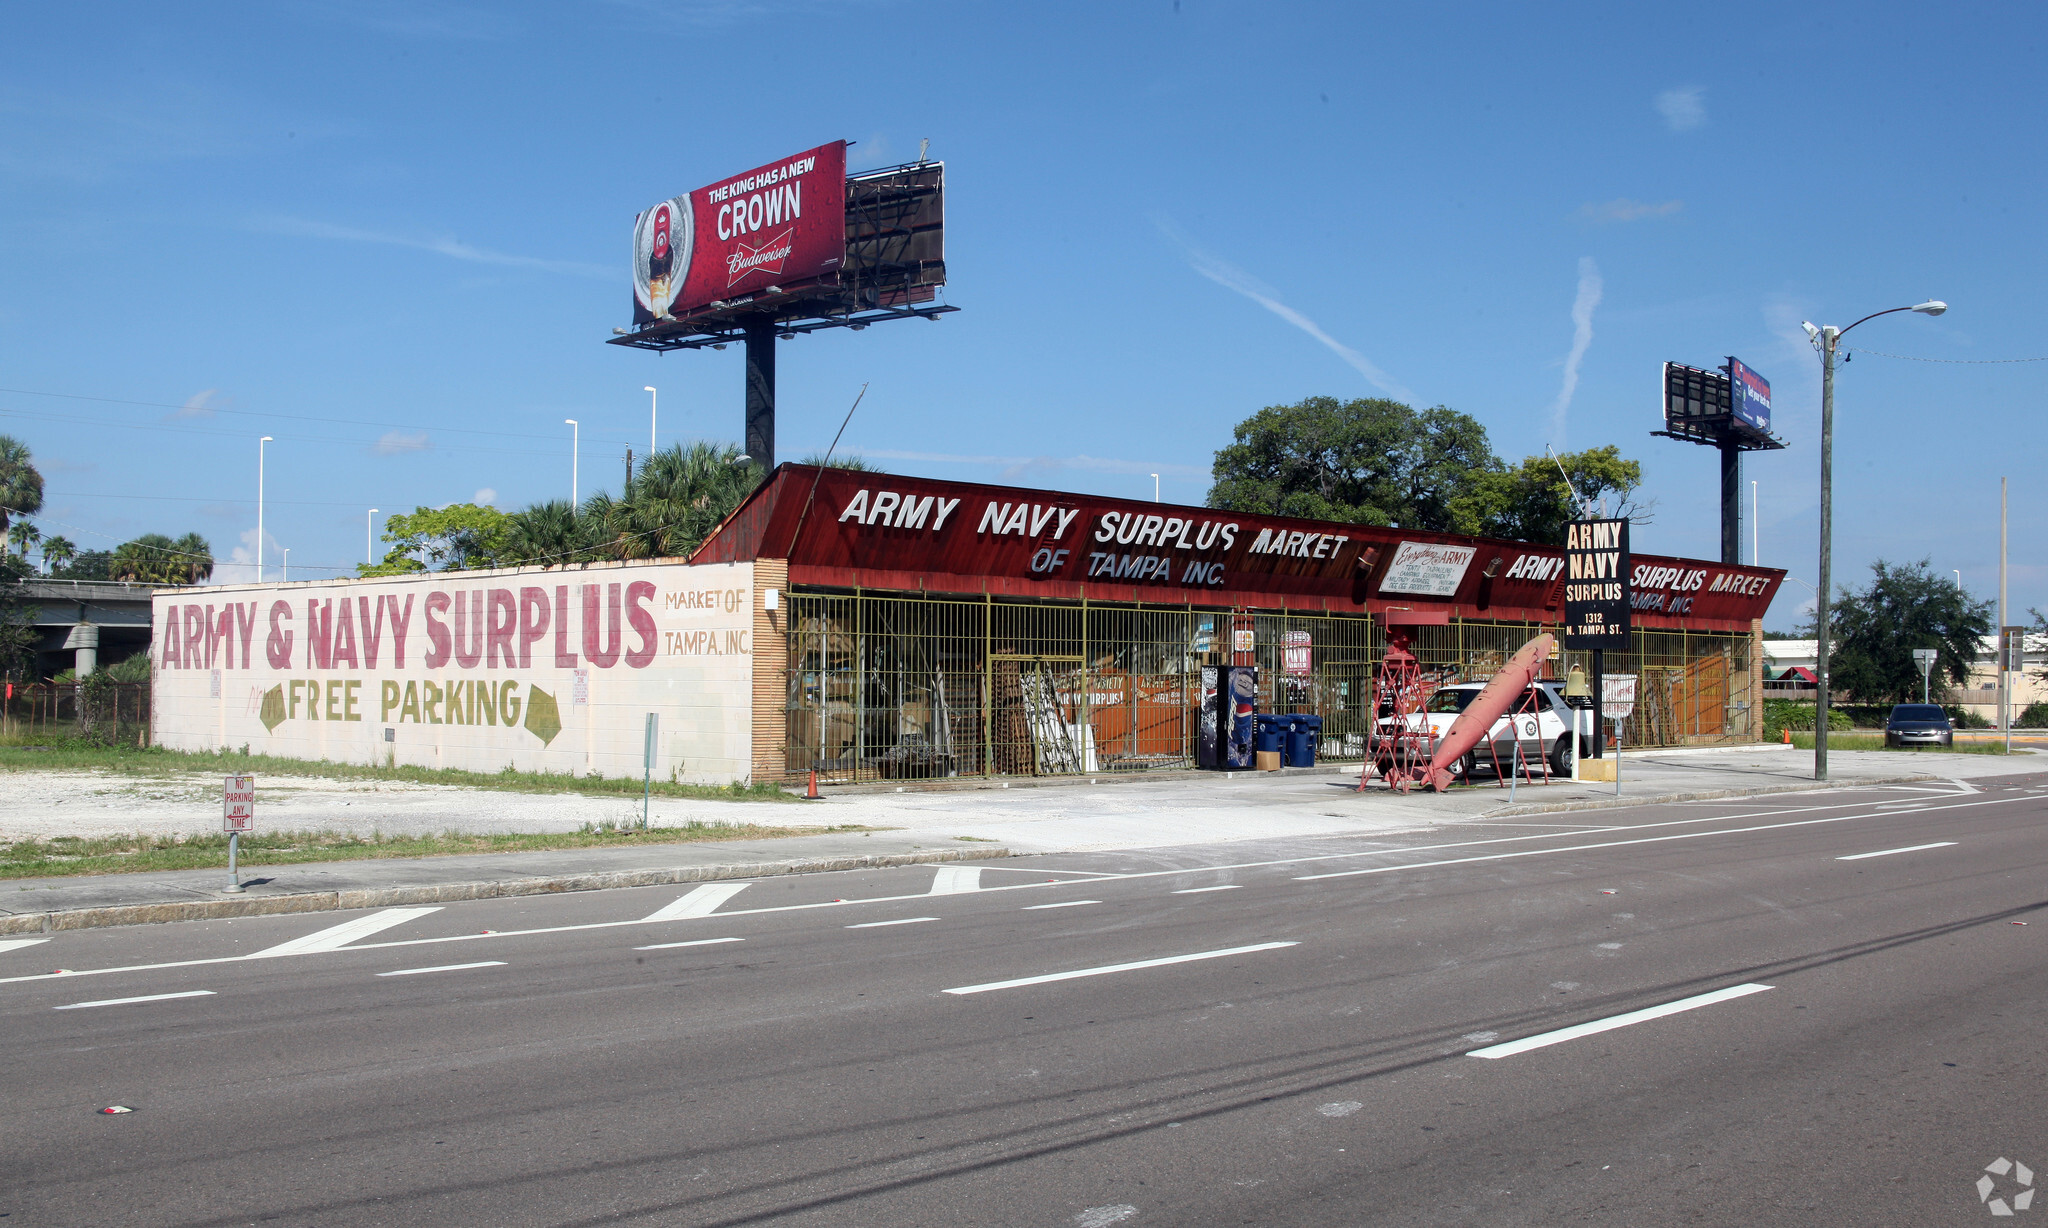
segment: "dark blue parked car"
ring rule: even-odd
[[[1928,704],[1898,704],[1892,709],[1885,727],[1886,746],[1891,747],[1924,746],[1953,746],[1953,726],[1940,706]]]

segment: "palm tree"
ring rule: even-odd
[[[31,522],[25,519],[19,519],[13,523],[7,534],[8,539],[12,542],[19,557],[25,560],[29,548],[41,540],[40,530]]]
[[[67,566],[79,555],[74,543],[60,535],[43,540],[41,547],[41,556],[47,570],[54,572]]]
[[[138,538],[115,546],[115,558],[111,572],[112,578],[131,583],[193,583],[193,568],[178,547],[178,543],[159,532],[146,532]],[[213,562],[209,558],[206,571],[213,572]]]
[[[33,514],[42,508],[43,478],[31,462],[30,451],[26,444],[12,436],[0,435],[0,532],[7,531],[12,516]]]
[[[532,505],[508,517],[507,552],[511,557],[507,561],[522,564],[561,565],[572,561],[583,546],[582,531],[575,508],[567,500],[552,500]]]
[[[695,548],[755,488],[757,469],[734,462],[742,455],[735,445],[701,443],[674,445],[651,456],[628,490],[626,500],[632,507],[632,527],[646,542],[644,557],[678,557]]]
[[[187,578],[180,582],[197,585],[210,577],[214,566],[209,543],[195,532],[189,532],[174,542],[174,549],[180,553],[177,564]]]

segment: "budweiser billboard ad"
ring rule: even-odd
[[[801,282],[838,271],[846,255],[845,211],[846,141],[837,141],[754,169],[655,205],[636,216],[633,247],[634,321],[639,324],[686,315],[720,301],[748,295],[774,285]]]

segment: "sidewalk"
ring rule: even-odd
[[[1171,778],[1094,777],[1046,781],[994,781],[967,787],[870,786],[829,792],[824,800],[800,808],[728,804],[814,824],[861,824],[893,830],[745,841],[248,867],[243,895],[224,894],[225,870],[15,880],[0,884],[0,934],[247,915],[372,907],[1060,852],[1086,852],[1266,839],[1382,834],[1530,814],[1931,780],[1970,779],[2048,772],[2048,757],[1835,752],[1827,786],[1812,781],[1812,753],[1773,745],[1633,753],[1623,757],[1620,796],[1609,783],[1520,784],[1514,792],[1485,783],[1444,794],[1393,794],[1376,781],[1359,794],[1356,767],[1307,769],[1273,774],[1176,774]]]

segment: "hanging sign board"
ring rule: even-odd
[[[1636,703],[1638,679],[1636,675],[1607,675],[1602,678],[1602,718],[1608,720],[1622,720],[1632,715]]]
[[[1630,557],[1627,519],[1572,521],[1567,527],[1564,603],[1565,614],[1564,643],[1569,650],[1626,650],[1629,646],[1629,583]]]
[[[1306,631],[1289,631],[1282,634],[1283,671],[1286,675],[1305,677],[1311,675],[1312,641],[1311,633]]]
[[[255,783],[253,775],[233,775],[224,778],[224,831],[231,833],[254,830]]]
[[[1399,546],[1380,585],[1381,591],[1444,597],[1453,596],[1457,591],[1478,547],[1413,541],[1402,541]]]

